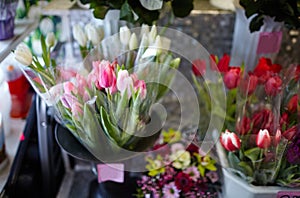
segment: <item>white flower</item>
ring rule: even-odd
[[[81,27],[80,25],[76,24],[73,28],[73,35],[74,39],[78,42],[80,46],[85,47],[87,42],[87,37],[85,33]]]
[[[15,55],[15,59],[22,64],[27,66],[31,65],[32,61],[32,54],[29,48],[23,43],[22,43],[18,45],[14,53]]]
[[[129,42],[131,36],[131,32],[129,28],[126,26],[124,26],[120,28],[120,40],[122,44],[126,46]]]
[[[135,33],[133,33],[130,38],[129,43],[129,49],[132,50],[136,49],[138,46],[138,42],[137,37]]]
[[[90,23],[86,25],[85,28],[86,33],[88,40],[90,40],[94,46],[95,46],[100,43],[103,37],[103,32],[102,34],[101,29],[96,27]]]
[[[150,45],[154,43],[156,39],[157,33],[157,29],[155,25],[153,25],[150,32],[149,33],[149,43]]]
[[[142,24],[140,31],[140,37],[141,39],[144,35],[148,35],[149,33],[149,26],[146,24]]]
[[[172,163],[173,167],[177,168],[178,169],[183,169],[187,168],[190,164],[191,160],[191,157],[189,152],[184,150],[178,150],[178,151],[174,153],[170,156],[170,160],[174,162]]]
[[[54,46],[56,38],[55,40],[55,36],[53,32],[49,32],[48,34],[47,32],[46,40],[46,44],[49,48],[53,46]]]

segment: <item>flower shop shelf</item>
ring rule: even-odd
[[[38,20],[16,20],[15,23],[14,37],[8,40],[6,40],[0,41],[0,62],[1,62],[8,56],[11,51],[11,50],[15,49],[17,45],[25,39],[33,30],[37,28],[38,24]]]

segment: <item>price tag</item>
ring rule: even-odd
[[[278,53],[280,49],[282,38],[282,32],[280,31],[276,32],[261,32],[259,35],[259,40],[257,48],[257,54],[265,54],[274,53]]]
[[[98,177],[98,181],[99,183],[107,181],[114,181],[119,183],[123,183],[124,181],[124,164],[98,164],[97,167]]]

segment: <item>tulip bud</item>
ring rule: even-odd
[[[144,35],[148,35],[149,33],[149,26],[146,24],[142,24],[140,31],[140,37],[141,39]]]
[[[284,132],[283,132],[282,136],[283,136],[287,139],[291,141],[291,139],[292,141],[295,136],[296,136],[297,130],[297,126],[296,125],[288,129]]]
[[[127,70],[121,70],[118,72],[117,79],[117,88],[121,93],[122,95],[127,91],[128,98],[132,97],[131,96],[131,91],[133,88],[133,81],[129,74]]]
[[[104,61],[101,61],[99,66],[100,71],[99,76],[99,85],[104,88],[108,88],[112,86],[115,78],[114,72],[114,68],[112,66],[109,61],[102,60]]]
[[[80,46],[85,47],[87,43],[87,37],[84,31],[83,30],[80,25],[76,24],[73,28],[73,35],[74,39],[78,42]]]
[[[56,38],[55,40],[55,36],[53,32],[49,32],[50,33],[47,33],[46,40],[46,44],[50,49],[53,45],[54,46]]]
[[[93,25],[90,23],[85,26],[86,36],[87,34],[87,39],[91,41],[94,46],[95,46],[101,42],[102,38],[102,34],[99,30],[101,29],[98,29]]]
[[[263,129],[265,130],[260,130],[257,136],[256,141],[257,146],[262,149],[265,149],[269,147],[271,143],[271,138],[267,129]]]
[[[220,140],[221,143],[223,147],[227,150],[232,152],[240,149],[241,143],[240,143],[241,141],[238,136],[234,133],[229,131],[230,130],[226,130],[226,131],[221,133]]]
[[[157,35],[157,29],[155,25],[153,25],[149,34],[149,43],[150,45],[154,43],[156,39]]]
[[[274,96],[278,94],[278,93],[281,89],[282,81],[280,77],[279,76],[276,76],[269,78],[266,83],[265,86],[265,90],[266,94],[270,96]]]
[[[241,71],[239,67],[232,67],[225,73],[224,78],[223,80],[225,85],[228,89],[233,89],[237,87],[239,83],[240,79],[240,71]]]
[[[15,55],[15,59],[22,64],[26,66],[28,66],[32,64],[32,54],[29,48],[23,43],[22,43],[18,45],[14,53]]]
[[[130,30],[127,26],[124,26],[120,28],[120,40],[122,44],[126,46],[127,45],[128,45],[131,35],[131,31]]]
[[[197,59],[193,61],[192,64],[192,70],[195,76],[201,76],[205,75],[206,71],[206,64],[205,60],[203,60]]]
[[[278,128],[275,135],[274,144],[276,147],[279,143],[281,139],[281,132]]]
[[[146,87],[145,81],[143,80],[136,80],[134,83],[134,88],[135,92],[138,92],[139,90],[140,97],[141,99],[145,99],[146,97],[147,92]]]
[[[138,42],[137,37],[135,33],[133,33],[130,38],[129,43],[129,49],[132,50],[139,48],[138,47]]]
[[[287,105],[288,110],[291,112],[292,112],[292,113],[297,111],[298,97],[296,94],[294,95],[293,95]]]

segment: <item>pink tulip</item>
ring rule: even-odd
[[[220,137],[220,141],[223,147],[227,150],[232,152],[240,149],[241,145],[241,141],[238,136],[234,133],[229,131],[230,130],[225,130],[225,132],[222,132]]]
[[[81,116],[83,112],[83,108],[82,105],[78,102],[74,102],[73,104],[72,102],[71,108],[72,116],[76,117],[74,118],[79,118],[80,114]]]
[[[67,94],[71,94],[69,95],[73,94],[77,94],[77,89],[73,83],[69,81],[64,83],[63,82],[64,93]]]
[[[117,83],[117,88],[121,93],[122,95],[127,91],[128,98],[130,98],[132,93],[133,85],[133,80],[131,76],[129,74],[127,70],[121,70],[118,72]]]
[[[256,143],[259,148],[264,149],[268,148],[271,144],[271,138],[269,134],[268,130],[264,129],[265,130],[260,130],[258,134],[256,139]]]
[[[137,80],[134,84],[134,88],[135,92],[138,92],[139,91],[141,99],[145,99],[146,97],[147,92],[146,88],[146,84],[145,84],[144,80]]]
[[[279,143],[281,139],[281,132],[278,128],[275,135],[274,144],[274,146],[277,146]]]
[[[238,67],[230,67],[230,68],[225,74],[223,79],[224,81],[225,86],[229,89],[233,89],[237,87],[240,81],[240,73],[241,69]]]
[[[115,76],[114,73],[114,69],[112,65],[111,65],[109,61],[106,61],[104,60],[100,62],[99,67],[99,77],[98,82],[99,80],[99,85],[104,88],[110,88],[113,84]]]
[[[278,76],[274,76],[270,78],[269,78],[266,83],[265,86],[265,90],[266,94],[270,96],[274,96],[278,94],[280,92],[282,84],[282,81],[280,77]]]
[[[77,102],[77,98],[74,96],[70,94],[65,94],[61,97],[61,101],[63,105],[63,106],[69,109],[71,109],[73,103]]]

